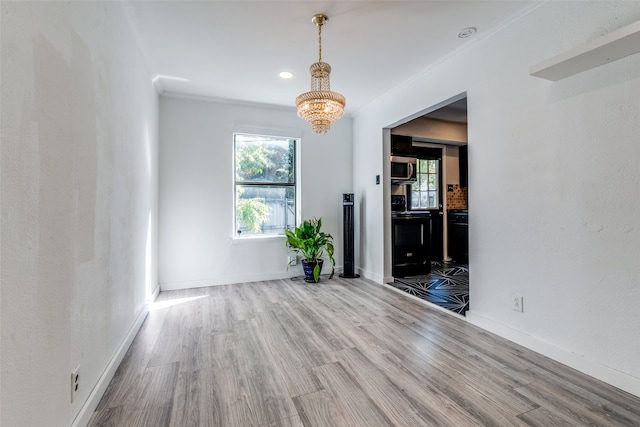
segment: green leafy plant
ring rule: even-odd
[[[333,237],[329,234],[321,231],[322,221],[315,218],[303,221],[294,231],[285,230],[286,240],[286,246],[296,252],[302,255],[305,260],[317,263],[313,270],[313,274],[315,282],[319,282],[320,270],[320,266],[317,262],[322,258],[325,253],[332,264],[332,269],[329,279],[333,278],[335,267]]]

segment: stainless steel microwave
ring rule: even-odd
[[[408,156],[390,156],[391,166],[391,182],[397,184],[410,184],[417,181],[417,158]]]

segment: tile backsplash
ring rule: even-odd
[[[452,185],[448,185],[448,187],[453,187],[453,191],[447,191],[447,209],[468,209],[467,200],[468,191],[467,187],[462,187],[458,184],[454,184]]]

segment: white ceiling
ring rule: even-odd
[[[330,18],[322,30],[323,60],[332,66],[331,89],[341,93],[347,98],[347,114],[354,111],[401,83],[418,75],[430,65],[459,50],[532,8],[538,1],[325,1],[301,0],[277,1],[184,1],[129,1],[128,7],[161,90],[167,93],[178,93],[294,107],[296,96],[310,89],[309,66],[318,59],[317,29],[310,19],[315,13],[324,13]],[[459,39],[456,34],[467,27],[476,27],[479,31],[471,38]],[[294,78],[284,81],[277,74],[283,70],[294,72]]]

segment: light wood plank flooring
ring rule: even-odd
[[[160,293],[157,305],[168,304],[150,312],[91,420],[90,426],[367,426],[640,426],[640,399],[580,373],[384,287],[361,280],[332,279],[313,284],[288,279]]]

